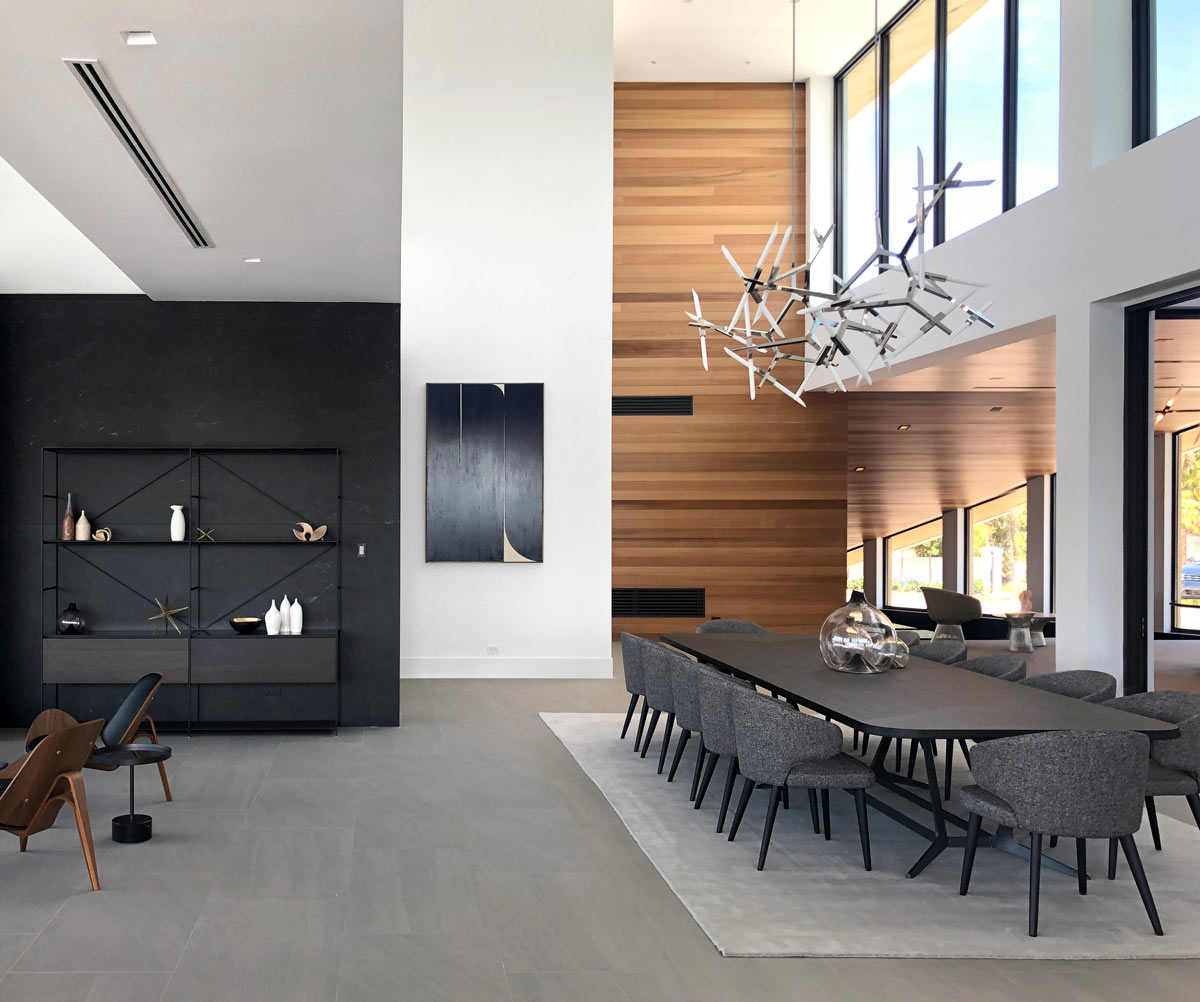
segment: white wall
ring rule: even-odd
[[[1122,488],[1120,458],[1122,398],[1122,307],[1170,290],[1200,284],[1200,200],[1195,197],[1196,164],[1200,162],[1200,121],[1194,121],[1130,151],[1130,0],[1063,0],[1059,187],[929,252],[930,269],[991,283],[979,301],[996,300],[988,312],[998,323],[997,335],[976,324],[957,343],[974,339],[1005,340],[1015,328],[1051,319],[1056,327],[1056,444],[1058,460],[1056,557],[1059,667],[1092,667],[1122,675]],[[933,364],[947,347],[946,336],[932,332],[904,356],[909,366]],[[809,219],[825,218],[832,208],[809,205]],[[895,275],[875,280],[878,287],[897,284]],[[963,176],[976,176],[967,164]]]
[[[611,676],[611,380],[613,11],[611,0],[524,0],[519,4],[482,4],[474,0],[406,0],[404,7],[404,90],[402,270],[402,517],[401,676],[414,677]],[[545,510],[543,565],[428,564],[424,563],[424,384],[445,381],[545,383]]]

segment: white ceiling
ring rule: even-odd
[[[165,300],[399,301],[402,5],[398,0],[344,0],[336,4],[298,3],[293,0],[210,0],[166,3],[156,0],[55,0],[49,3],[4,3],[0,48],[0,155],[150,298]],[[65,65],[63,57],[96,59],[215,247],[197,251],[183,235]],[[125,47],[120,31],[153,29],[158,46]],[[0,245],[0,273],[14,268],[10,244]],[[262,257],[261,265],[243,264],[246,257]]]
[[[630,82],[780,82],[792,79],[792,0],[614,0],[615,37],[615,80]],[[873,35],[876,0],[796,0],[796,79],[835,74]],[[879,22],[884,25],[904,4],[905,0],[879,0]]]

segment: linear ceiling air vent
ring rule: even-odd
[[[192,216],[164,170],[160,167],[148,145],[139,135],[127,113],[111,87],[106,84],[95,61],[66,59],[65,62],[131,156],[160,199],[193,245],[198,248],[211,247],[210,242]]]

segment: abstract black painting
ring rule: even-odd
[[[543,553],[543,384],[520,383],[486,384],[427,384],[426,562],[542,562]]]

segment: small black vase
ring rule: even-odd
[[[66,635],[75,635],[83,633],[86,625],[84,619],[73,601],[60,615],[58,621],[58,633]]]

